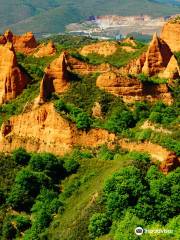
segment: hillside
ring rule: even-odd
[[[155,32],[149,44],[145,44],[131,37],[119,41],[105,40],[101,41],[81,36],[57,35],[37,41],[33,34],[29,32],[22,35],[16,35],[8,29],[0,38],[0,174],[0,239],[7,240],[138,240],[141,233],[141,240],[176,240],[180,237],[179,227],[180,221],[179,198],[180,160],[180,66],[179,35],[180,27],[179,16],[170,20],[163,30],[160,38]],[[141,232],[134,230],[141,226]]]
[[[52,1],[28,1],[18,1],[20,0],[12,1],[13,0],[7,1],[2,0],[1,3],[0,15],[1,17],[0,29],[2,32],[5,28],[10,27],[14,32],[21,33],[25,31],[32,31],[36,33],[49,32],[60,32],[64,31],[64,27],[68,24],[73,22],[77,22],[83,20],[92,15],[105,15],[109,14],[126,15],[131,15],[148,14],[153,16],[170,15],[174,14],[179,12],[179,7],[171,5],[156,3],[154,1],[144,0],[131,0],[127,1],[117,0],[113,2],[113,6],[109,1],[94,1],[94,0],[90,2],[86,0],[85,1],[79,0],[75,2],[71,0],[65,1],[56,0]]]

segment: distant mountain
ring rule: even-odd
[[[178,6],[180,6],[180,0],[154,0],[154,2],[156,2],[166,4],[170,4]]]
[[[64,31],[64,27],[68,24],[73,22],[77,22],[85,19],[92,15],[105,15],[109,14],[124,15],[128,15],[149,14],[153,16],[170,15],[175,14],[180,12],[180,6],[173,6],[174,2],[179,2],[178,0],[170,1],[165,1],[157,0],[156,2],[152,0],[115,0],[112,2],[108,0],[75,0],[45,0],[1,0],[0,15],[0,31],[4,31],[8,27],[12,28],[12,30],[18,33],[26,31],[32,31],[36,33],[49,32],[55,32],[53,33]],[[171,3],[170,5],[166,3]],[[158,1],[162,3],[158,3]]]

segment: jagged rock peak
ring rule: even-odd
[[[3,46],[2,44],[0,47],[0,104],[1,104],[17,97],[23,90],[26,86],[27,82],[27,79],[18,66],[15,52],[14,51],[13,45],[10,41]]]
[[[45,70],[45,73],[41,83],[40,90],[39,102],[41,103],[45,101],[53,92],[58,93],[58,94],[63,92],[68,88],[69,84],[69,73],[67,69],[68,65],[67,64],[67,60],[66,58],[67,54],[66,52],[62,52],[60,56],[53,61],[52,62]]]
[[[51,56],[55,54],[56,52],[56,48],[53,42],[51,41],[50,40],[47,44],[43,44],[39,46],[38,51],[33,55],[38,58],[40,57]]]
[[[163,78],[172,79],[176,79],[180,77],[180,70],[177,60],[173,54],[164,72],[159,74],[159,77]]]
[[[148,75],[151,76],[155,75],[163,71],[164,71],[168,64],[172,55],[173,55],[168,45],[161,39],[157,36],[157,33],[155,33],[147,51],[146,55],[146,59],[143,67],[142,70],[143,73]]]
[[[3,34],[0,38],[0,44],[7,44],[5,43],[9,42],[13,43],[14,47],[17,52],[21,52],[25,54],[29,54],[36,50],[36,46],[37,48],[37,43],[35,38],[32,32],[28,32],[22,35],[14,35],[9,29],[5,31],[4,36]]]
[[[10,41],[8,42],[13,42],[13,34],[11,30],[9,29],[7,29],[4,34],[4,38],[5,37],[7,42]]]
[[[165,24],[162,29],[161,35],[160,35],[163,40],[168,44],[173,52],[176,51],[180,51],[180,15],[178,15],[172,18],[166,23]]]
[[[88,56],[86,55],[94,53],[97,54],[107,56],[113,55],[117,50],[117,42],[107,41],[101,41],[103,42],[99,42],[84,46],[80,51],[80,54],[84,56]]]

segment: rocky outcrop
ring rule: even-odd
[[[136,75],[142,73],[142,69],[146,60],[146,53],[144,53],[137,59],[132,60],[129,64],[126,65],[126,66],[119,69],[119,72],[124,75],[129,75],[127,74]]]
[[[1,36],[0,37],[0,44],[3,45],[7,43],[7,41],[4,35],[3,35]]]
[[[126,139],[121,139],[119,142],[119,143],[122,148],[127,150],[131,152],[131,151],[144,152],[149,153],[153,161],[157,162],[158,161],[162,162],[166,160],[171,152],[167,150],[167,149],[157,144],[154,144],[150,142],[145,141],[145,142],[138,143],[136,142],[132,142],[132,140]]]
[[[172,53],[169,47],[163,40],[158,37],[156,33],[155,33],[151,42],[149,46],[148,50],[146,54],[146,59],[144,65],[142,69],[142,73],[152,76],[158,74],[163,71],[164,71],[168,64],[172,56]]]
[[[170,93],[167,85],[165,84],[156,84],[144,83],[140,82],[137,78],[133,77],[129,77],[113,72],[110,72],[102,74],[97,78],[96,84],[97,86],[98,87],[117,96],[121,96],[125,102],[143,101],[146,100],[153,102],[158,100],[162,100],[163,102],[167,104],[171,104],[173,100],[172,99],[171,93]]]
[[[80,54],[84,56],[88,56],[86,55],[94,53],[97,54],[102,55],[106,57],[107,56],[113,55],[117,50],[118,46],[117,48],[117,43],[115,42],[106,41],[104,42],[100,42],[92,44],[85,46],[80,50]]]
[[[136,47],[137,45],[137,44],[134,39],[133,37],[129,37],[121,41],[120,42],[120,43],[124,43],[132,46],[132,47]]]
[[[180,167],[180,160],[175,153],[171,152],[167,157],[160,165],[160,172],[161,170],[164,174],[168,174],[171,170],[172,171],[178,167]]]
[[[8,101],[17,97],[23,90],[26,86],[27,82],[26,76],[23,73],[18,66],[15,53],[12,44],[10,42],[5,45],[1,45],[0,48],[0,104],[4,103]]]
[[[69,85],[69,73],[67,69],[67,63],[66,54],[64,51],[60,56],[53,61],[52,62],[45,70],[45,73],[40,86],[40,92],[39,101],[40,103],[46,101],[47,98],[54,92],[58,94],[63,92],[68,89]]]
[[[29,151],[38,152],[53,152],[51,153],[62,155],[72,150],[73,146],[77,145],[81,145],[91,147],[95,147],[104,144],[111,144],[115,139],[115,135],[109,133],[105,130],[97,129],[92,129],[88,132],[77,130],[74,124],[69,123],[68,121],[64,119],[56,112],[52,103],[48,103],[50,104],[45,104],[38,108],[30,112],[17,116],[11,117],[8,123],[3,125],[1,129],[0,136],[0,151],[6,152],[10,152],[18,147],[22,147]]]
[[[71,71],[76,74],[81,75],[86,75],[94,73],[104,73],[111,70],[113,67],[109,65],[111,64],[105,63],[97,65],[95,65],[89,64],[80,60],[76,58],[71,56],[71,55],[66,52],[66,57],[70,71]]]
[[[179,18],[177,17],[171,19],[164,25],[161,33],[161,37],[170,47],[172,51],[180,51],[180,20],[180,15]]]
[[[32,32],[28,32],[23,35],[18,36],[13,34],[10,30],[7,30],[4,34],[0,39],[0,44],[6,44],[7,42],[11,42],[13,44],[15,51],[20,52],[25,54],[29,54],[33,52],[36,48],[38,44],[37,43],[35,38]]]
[[[13,37],[13,41],[14,47],[17,52],[20,52],[26,54],[30,54],[35,51],[36,47],[37,47],[37,43],[35,38],[32,32],[28,32],[20,36],[15,36]]]
[[[35,53],[34,54],[35,57],[39,58],[49,56],[53,56],[56,52],[56,48],[53,42],[51,41],[47,44],[43,44],[39,46],[37,52]]]
[[[102,118],[103,115],[101,106],[99,102],[95,102],[93,107],[92,108],[92,116],[96,118]]]
[[[156,33],[155,33],[146,53],[144,53],[137,59],[131,61],[127,66],[120,68],[119,72],[125,75],[129,74],[133,75],[137,75],[142,73],[148,76],[158,76],[161,78],[174,79],[179,77],[180,73],[178,64],[176,59],[169,47],[163,40],[158,37]]]
[[[160,77],[170,79],[175,79],[179,78],[180,74],[180,69],[178,65],[178,63],[174,55],[173,54],[164,72],[159,74]]]

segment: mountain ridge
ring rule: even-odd
[[[75,2],[71,0],[65,1],[56,0],[43,2],[42,0],[34,1],[21,1],[17,0],[15,3],[11,0],[7,2],[4,0],[2,0],[0,14],[2,20],[0,26],[0,32],[4,31],[7,27],[11,28],[15,32],[20,33],[24,32],[28,30],[37,33],[48,32],[55,33],[64,31],[64,26],[70,23],[79,21],[84,20],[91,15],[103,15],[108,14],[125,15],[129,15],[148,14],[153,16],[170,15],[178,13],[180,9],[180,7],[175,6],[168,4],[164,4],[155,2],[151,0],[142,0],[144,1],[136,0],[134,1],[130,0],[125,2],[121,0],[114,0],[113,5],[108,1],[91,1],[91,2],[79,0]],[[141,6],[141,9],[138,7]]]

